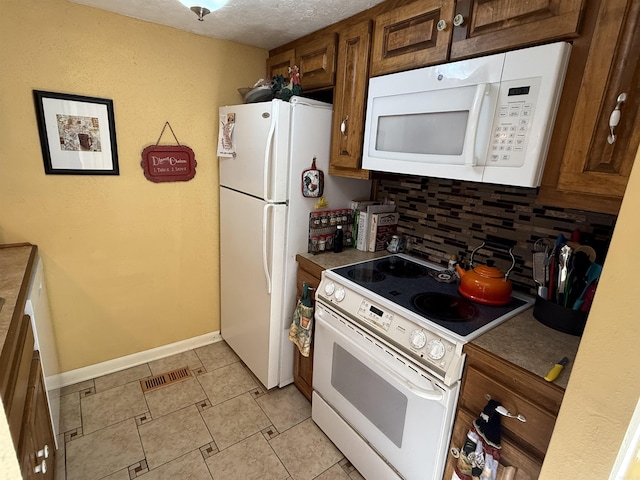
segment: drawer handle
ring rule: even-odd
[[[524,423],[526,422],[526,418],[521,414],[513,414],[508,411],[503,405],[500,405],[495,409],[497,413],[503,416],[510,418],[515,418],[520,421]],[[485,398],[488,400],[491,400],[491,396],[489,394],[485,394]]]

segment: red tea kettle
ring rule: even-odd
[[[465,270],[456,264],[456,270],[461,280],[458,290],[461,295],[468,299],[481,304],[495,306],[507,305],[511,300],[512,284],[508,277],[515,265],[515,258],[512,252],[512,247],[508,251],[513,263],[506,274],[493,265],[493,260],[487,260],[487,264],[474,267],[473,259],[476,252],[485,246],[486,242],[484,242],[473,250],[470,259],[470,266],[469,270]]]

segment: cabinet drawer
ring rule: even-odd
[[[525,452],[516,444],[503,436],[501,440],[501,453],[498,470],[498,478],[500,478],[501,470],[505,467],[512,467],[516,469],[514,480],[534,480],[538,478],[541,470],[541,461],[529,455]],[[450,447],[461,449],[466,437],[467,432],[471,429],[473,422],[477,417],[470,414],[465,410],[458,410],[454,426]],[[446,463],[444,479],[451,479],[457,460],[449,453]]]
[[[486,394],[498,401],[511,413],[524,415],[526,422],[522,422],[516,419],[503,417],[501,422],[503,435],[510,435],[523,444],[529,445],[539,457],[543,458],[548,446],[555,423],[556,415],[535,404],[535,391],[531,392],[533,398],[526,398],[482,371],[477,369],[472,366],[468,366],[464,383],[464,387],[461,398],[461,404],[467,411],[480,413],[487,403]]]

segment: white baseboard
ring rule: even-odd
[[[100,363],[50,376],[49,380],[54,388],[59,388],[119,371],[172,355],[221,341],[223,341],[219,331],[210,333],[173,343]]]

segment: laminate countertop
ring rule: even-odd
[[[17,245],[0,245],[0,297],[2,305],[0,309],[0,352],[4,345],[11,326],[12,320],[17,306],[21,316],[26,298],[26,287],[29,283],[29,277],[36,247],[34,245],[22,244]]]
[[[563,357],[568,357],[569,361],[554,383],[565,390],[567,385],[580,341],[580,337],[563,333],[550,328],[537,321],[533,315],[533,307],[508,320],[482,335],[471,342],[496,356],[538,376],[545,377],[551,368]],[[328,252],[316,255],[308,253],[303,253],[299,255],[316,264],[322,269],[334,268],[349,264],[367,260],[389,254],[385,251],[372,253],[364,252],[354,249],[347,249],[340,253]]]

